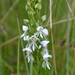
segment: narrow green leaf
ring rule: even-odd
[[[33,66],[33,71],[34,75],[38,75],[38,74],[35,68]]]
[[[23,51],[24,60],[27,72],[27,75],[29,75],[29,72],[27,62],[25,57],[26,57],[24,52]],[[20,36],[21,34],[21,29],[20,31],[19,21],[17,17],[18,28]],[[22,50],[24,48],[22,39],[21,38],[21,42]]]

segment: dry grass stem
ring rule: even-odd
[[[69,20],[70,21],[74,20],[75,18],[69,18],[68,20],[66,19],[55,22],[52,22],[52,25],[54,25],[66,22]],[[48,21],[44,26],[44,27],[48,27],[49,26],[50,18]]]
[[[52,25],[52,0],[50,0],[50,25],[51,33],[52,45],[53,57],[54,66],[55,70],[55,75],[57,75],[56,64],[55,58],[55,54],[54,45],[53,38]]]
[[[17,38],[18,40],[19,35],[7,41],[0,45],[0,48],[16,40]]]

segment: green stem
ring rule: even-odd
[[[54,65],[53,63],[50,75],[53,75],[54,71]]]
[[[30,61],[30,75],[33,75],[32,71],[33,73],[33,68],[32,67],[33,61]]]

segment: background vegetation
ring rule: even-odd
[[[28,20],[28,15],[26,9],[25,11],[26,0],[0,0],[0,75],[27,75],[26,66],[24,63],[24,59],[22,49],[19,39],[20,41],[19,36],[20,38],[19,33],[17,20],[17,16],[19,20],[19,24],[21,31],[22,29],[23,21],[24,17],[25,19],[27,18]],[[75,0],[68,0],[68,2],[65,1],[67,0],[52,0],[52,14],[53,30],[52,28],[53,33],[54,45],[56,65],[57,75],[75,75],[75,17],[74,19],[75,11]],[[42,0],[42,5],[41,16],[46,14],[47,18],[43,25],[42,26],[47,28],[49,32],[49,34],[48,38],[50,41],[49,45],[48,46],[49,52],[53,57],[52,44],[51,34],[50,25],[50,13],[49,8],[50,10],[49,0]],[[51,65],[51,70],[46,69],[46,70],[43,69],[41,64],[39,60],[37,61],[38,63],[38,65],[34,63],[33,64],[32,68],[33,70],[33,74],[31,75],[56,75],[55,72],[54,62],[53,58],[49,60],[49,61]],[[30,64],[28,64],[28,67],[30,71]]]

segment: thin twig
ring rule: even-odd
[[[70,6],[67,0],[66,1],[66,2],[68,6],[73,18],[74,18],[74,15]]]
[[[54,25],[66,22],[69,20],[70,21],[75,19],[75,18],[69,18],[68,20],[66,19],[55,22],[52,22],[52,25]],[[48,25],[50,21],[50,18],[45,25],[42,27],[48,27],[50,25]]]
[[[54,45],[53,38],[52,25],[52,0],[50,0],[50,25],[51,33],[52,45],[53,57],[54,66],[55,70],[55,75],[57,75],[56,64],[55,58],[55,54]]]
[[[69,20],[70,21],[75,19],[75,18],[69,18],[68,20],[66,19],[55,22],[52,24],[54,25],[66,22]]]
[[[14,8],[20,0],[16,0],[14,3],[9,9],[1,20],[0,23],[1,23],[0,26],[2,24],[9,14]]]
[[[0,45],[0,48],[12,42],[17,39],[18,39],[19,35],[7,41]]]

